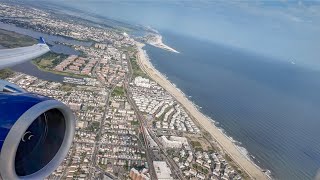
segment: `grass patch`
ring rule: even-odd
[[[191,141],[191,143],[192,147],[196,150],[194,151],[203,151],[203,148],[200,142],[196,141]]]
[[[60,88],[60,90],[67,92],[72,90],[73,86],[69,84],[63,84]]]
[[[41,67],[45,67],[53,65],[52,64],[52,62],[53,61],[44,59],[40,61],[39,64]]]
[[[37,40],[28,36],[23,35],[13,32],[0,29],[0,45],[6,48],[14,48],[19,47],[30,46],[37,43]]]
[[[99,130],[100,126],[100,122],[92,121],[94,122],[90,123],[90,125],[85,129],[92,132],[97,132]]]
[[[197,147],[196,146],[195,151],[203,151],[203,148],[201,147]]]
[[[137,121],[131,121],[131,125],[135,126],[133,125],[139,125],[139,122]]]
[[[200,165],[196,164],[192,164],[192,167],[198,171],[203,172],[201,173],[208,174],[209,172],[209,170],[204,167],[203,167]]]
[[[38,68],[47,70],[51,70],[57,65],[62,62],[62,61],[68,57],[67,55],[54,53],[55,52],[49,52],[44,55],[33,60],[32,63],[36,65]]]
[[[124,96],[125,95],[125,91],[123,87],[115,87],[111,95],[114,96]]]
[[[194,147],[201,147],[201,143],[197,141],[191,141],[191,145]]]
[[[146,78],[148,78],[148,76],[142,71],[137,62],[136,58],[130,58],[130,62],[132,67],[133,78],[140,76]]]
[[[12,70],[8,69],[2,69],[4,70],[0,70],[0,79],[5,79],[10,77],[13,76],[14,72]]]
[[[121,47],[122,52],[123,51],[132,52],[132,53],[136,52],[136,50],[135,46],[129,46],[127,47]]]

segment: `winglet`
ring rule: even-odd
[[[43,37],[40,37],[39,40],[39,44],[46,44],[46,43]]]

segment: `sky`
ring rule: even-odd
[[[107,17],[136,24],[140,24],[153,27],[160,30],[166,30],[185,35],[192,36],[204,40],[240,48],[289,62],[293,61],[296,63],[320,70],[319,52],[320,48],[320,1],[293,1],[285,0],[257,1],[253,0],[247,1],[207,1],[203,0],[193,1],[117,1],[95,0],[57,0],[58,3],[92,13],[98,14]]]

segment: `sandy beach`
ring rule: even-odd
[[[141,48],[145,45],[137,42],[136,44],[138,48],[138,63],[141,68],[155,81],[170,93],[177,101],[181,103],[190,114],[192,116],[193,116],[202,127],[207,130],[220,145],[223,149],[233,160],[242,169],[253,179],[263,180],[265,179],[269,179],[267,175],[257,166],[250,160],[246,156],[242,154],[235,144],[218,128],[213,124],[211,120],[199,111],[190,100],[189,100],[169,81],[157,70],[153,66],[144,52],[145,51]]]
[[[176,53],[181,53],[171,47],[163,43],[162,38],[163,37],[159,34],[152,34],[149,36],[152,36],[152,38],[149,38],[147,41],[147,43],[153,46],[169,51]]]

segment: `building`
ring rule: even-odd
[[[98,48],[103,50],[107,47],[106,46],[105,44],[100,44],[96,43],[95,46],[95,48]]]
[[[171,135],[170,140],[175,141],[181,142],[184,146],[189,146],[187,138],[185,137],[172,136]]]
[[[139,180],[149,180],[151,179],[144,174],[139,174],[138,179]]]
[[[140,174],[136,169],[132,168],[130,171],[130,178],[133,180],[137,179],[139,174]]]
[[[144,174],[143,173],[139,173],[139,171],[138,171],[134,168],[133,167],[130,171],[129,177],[130,175],[131,180],[150,180],[150,178]]]
[[[81,109],[82,105],[81,103],[74,103],[70,102],[69,104],[68,102],[69,107],[73,110],[75,111],[79,111]]]
[[[172,174],[170,169],[165,161],[153,161],[153,164],[156,174],[158,180],[173,180],[172,176],[170,175]]]
[[[169,141],[166,136],[161,136],[160,139],[160,141],[164,147],[169,148],[182,148],[182,146],[189,147],[188,143],[187,138],[183,137],[171,136]]]
[[[166,136],[161,136],[160,139],[160,141],[165,148],[180,148],[182,147],[182,143],[176,141],[172,141],[168,140]]]
[[[140,76],[139,76],[135,78],[134,83],[135,85],[141,87],[150,88],[151,84],[150,86],[150,80],[142,77]]]

